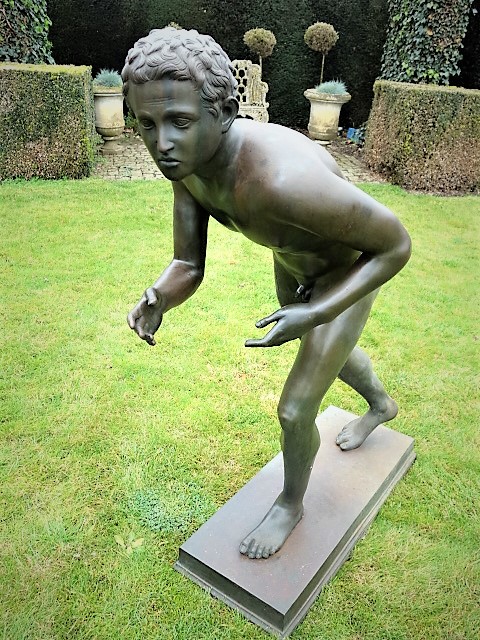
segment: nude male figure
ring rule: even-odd
[[[241,542],[240,552],[251,558],[266,558],[278,551],[303,515],[303,499],[320,442],[315,423],[321,400],[337,376],[365,398],[370,408],[364,416],[346,425],[336,439],[341,450],[358,448],[378,424],[394,418],[398,409],[374,373],[368,356],[356,345],[380,286],[394,276],[409,261],[410,239],[403,226],[387,208],[344,180],[340,171],[329,153],[302,135],[281,126],[237,118],[236,84],[225,52],[208,36],[168,28],[153,31],[130,50],[122,73],[127,101],[138,120],[141,136],[158,167],[172,183],[174,195],[174,258],[128,316],[129,327],[150,345],[155,345],[154,335],[161,323],[163,314],[188,299],[200,285],[204,272],[209,217],[272,251],[277,294],[281,308],[256,323],[257,328],[270,328],[264,337],[245,341],[247,347],[272,347],[300,338],[299,352],[284,387],[278,407],[284,462],[284,485],[281,493],[258,527]]]

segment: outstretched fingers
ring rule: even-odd
[[[278,310],[266,317],[256,322],[256,327],[260,329],[265,327],[274,322],[277,322],[282,316],[282,310]]]
[[[263,338],[259,339],[249,339],[245,341],[245,347],[265,347],[274,346],[270,339],[271,337],[271,332],[268,332]]]
[[[255,339],[248,339],[245,343],[245,347],[264,347],[277,346],[282,343],[276,339],[278,332],[278,325],[275,325],[263,338]],[[278,323],[282,316],[282,311],[278,310],[270,315],[256,322],[256,327],[260,329],[264,328],[274,322]]]

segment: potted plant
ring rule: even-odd
[[[320,77],[320,84],[313,89],[308,89],[303,93],[310,102],[311,107],[308,128],[311,137],[323,143],[328,144],[337,136],[341,106],[352,99],[343,82],[338,81],[323,82],[323,76],[325,57],[337,42],[338,35],[333,26],[327,23],[318,22],[307,28],[303,39],[312,50],[322,53],[322,61]]]
[[[305,97],[310,101],[310,117],[308,125],[308,130],[311,137],[328,145],[338,135],[339,118],[342,105],[350,100],[351,96],[347,91],[345,84],[339,80],[334,81],[324,82],[313,89],[309,89],[304,92]]]
[[[117,71],[106,69],[101,69],[95,77],[93,81],[93,88],[95,111],[95,124],[97,132],[102,136],[105,142],[103,149],[104,154],[114,153],[116,150],[115,142],[121,135],[124,129],[122,80],[120,75]]]

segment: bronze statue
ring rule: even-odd
[[[264,337],[245,341],[247,347],[273,347],[300,338],[299,351],[283,390],[278,408],[284,460],[284,488],[260,524],[241,543],[240,552],[251,558],[266,558],[278,551],[303,515],[303,499],[320,441],[315,421],[322,398],[337,376],[365,398],[370,408],[366,414],[350,423],[338,434],[337,443],[345,452],[360,446],[376,426],[395,417],[398,408],[373,371],[369,357],[356,345],[380,286],[401,270],[410,257],[410,237],[391,211],[345,180],[329,152],[299,133],[278,125],[237,118],[238,105],[235,95],[236,84],[227,55],[211,37],[188,31],[169,28],[154,30],[130,49],[122,74],[127,102],[136,116],[143,141],[160,170],[172,183],[174,198],[174,258],[153,285],[149,287],[127,318],[130,328],[152,346],[164,313],[188,299],[203,280],[209,216],[223,225],[272,250],[277,295],[281,308],[255,324],[259,330],[272,325]]]

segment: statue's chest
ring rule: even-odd
[[[291,233],[290,227],[280,223],[265,210],[253,210],[245,201],[245,197],[236,197],[234,189],[229,190],[222,187],[210,186],[206,187],[202,182],[191,182],[187,186],[192,196],[211,216],[228,229],[242,233],[245,237],[257,244],[282,251],[287,250],[290,244],[289,237]]]
[[[222,225],[234,231],[240,231],[243,224],[243,216],[236,202],[232,193],[225,189],[220,187],[215,187],[207,188],[201,184],[187,186],[193,197],[202,207],[207,212]]]

